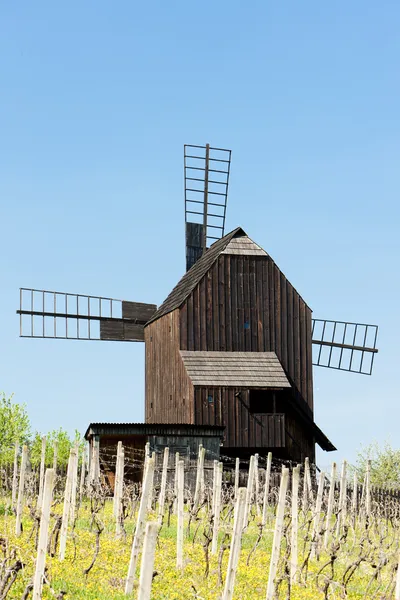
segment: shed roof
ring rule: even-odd
[[[236,387],[280,388],[291,387],[277,356],[274,352],[230,352],[208,351],[180,351],[186,370],[194,385]]]
[[[185,436],[187,435],[209,437],[221,437],[225,426],[209,425],[200,425],[181,423],[125,423],[106,423],[90,423],[84,435],[85,439],[88,439],[94,435],[164,435]]]

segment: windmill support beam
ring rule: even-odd
[[[25,315],[43,317],[64,318],[85,320],[96,321],[105,321],[109,322],[111,321],[115,323],[120,322],[130,323],[140,325],[145,325],[147,320],[130,319],[122,318],[112,318],[104,316],[92,315],[87,315],[71,313],[61,313],[37,311],[21,310],[17,310],[16,313],[20,315]]]
[[[360,346],[356,346],[348,344],[344,344],[336,342],[323,341],[319,340],[314,340],[313,338],[312,343],[316,345],[326,346],[336,348],[362,351],[363,352],[378,353],[378,349],[374,348]]]

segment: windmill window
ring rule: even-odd
[[[275,413],[277,406],[276,397],[276,393],[274,390],[262,389],[250,389],[249,392],[249,408],[250,412],[255,414],[270,413]]]

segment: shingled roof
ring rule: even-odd
[[[291,387],[277,356],[274,352],[233,352],[211,351],[184,351],[180,351],[187,372],[194,385],[211,386],[277,388]]]
[[[245,236],[247,235],[242,228],[238,227],[213,244],[180,280],[146,325],[152,322],[162,316],[180,307],[181,305],[191,293],[204,276],[228,245],[231,240],[236,236]]]

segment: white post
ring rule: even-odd
[[[145,524],[145,520],[149,494],[150,495],[153,478],[155,463],[154,457],[147,459],[147,467],[145,471],[141,497],[138,514],[136,527],[132,547],[125,588],[125,595],[132,594],[136,567],[138,557]]]
[[[219,462],[218,460],[214,460],[213,463],[213,482],[212,497],[211,512],[214,516],[215,512],[215,507],[216,489],[217,477],[217,473]]]
[[[312,545],[311,555],[312,557],[316,556],[318,548],[320,533],[320,522],[322,503],[324,486],[325,474],[324,472],[320,472],[317,494],[315,510],[313,526],[312,539],[313,540]]]
[[[347,463],[344,459],[342,466],[340,484],[340,490],[338,511],[337,520],[336,536],[339,536],[340,532],[341,522],[344,522],[346,501],[347,500],[346,487],[346,467]]]
[[[240,466],[240,460],[237,456],[235,463],[235,471],[234,490],[234,496],[235,500],[237,499],[238,495],[239,484]]]
[[[205,450],[201,444],[199,446],[197,466],[196,479],[194,499],[193,508],[194,513],[197,508],[199,503],[201,503],[203,499],[204,483],[204,466]]]
[[[336,474],[336,469],[337,465],[334,461],[332,464],[330,480],[330,486],[328,498],[328,503],[326,517],[325,533],[324,542],[324,547],[326,548],[328,544],[331,527],[331,519],[333,511],[334,499],[335,486]]]
[[[45,476],[42,500],[40,525],[37,556],[33,586],[33,600],[41,600],[42,596],[42,584],[45,567],[48,537],[48,533],[50,518],[50,513],[55,475],[54,469],[47,469]]]
[[[119,455],[118,476],[118,482],[115,518],[116,518],[116,535],[120,536],[122,532],[122,525],[123,503],[124,467],[125,466],[124,453],[125,452],[123,447],[121,447]]]
[[[97,485],[100,483],[100,462],[99,449],[100,451],[99,444],[99,440],[95,439],[94,442],[94,457],[93,476],[94,484]]]
[[[291,515],[291,545],[290,568],[290,575],[291,585],[295,582],[298,566],[298,504],[299,490],[300,470],[301,468],[299,464],[292,470],[292,492]]]
[[[82,455],[81,470],[80,477],[79,498],[81,502],[82,500],[84,489],[85,482],[86,464],[86,454],[85,450],[83,450]]]
[[[14,459],[13,479],[12,486],[12,506],[14,509],[17,498],[18,478],[18,460],[19,446],[19,442],[17,441],[15,442]]]
[[[46,442],[46,436],[42,436],[41,457],[40,465],[39,486],[39,491],[37,503],[37,511],[38,509],[40,512],[42,501],[44,481],[45,464]]]
[[[158,524],[155,522],[148,522],[146,526],[143,545],[138,594],[138,600],[150,600],[153,575],[154,561],[155,550],[158,533]]]
[[[205,495],[205,478],[204,469],[206,450],[203,446],[202,451],[200,458],[200,485],[199,502],[201,505],[204,501]]]
[[[116,462],[115,471],[114,485],[113,502],[113,515],[116,516],[117,514],[118,492],[119,490],[119,482],[120,460],[120,456],[122,448],[122,441],[118,441],[117,448]]]
[[[28,449],[26,445],[23,445],[22,456],[20,470],[19,487],[17,503],[16,526],[15,533],[17,537],[20,536],[22,530],[21,525],[23,507],[24,493],[24,486],[26,469],[28,457]]]
[[[155,469],[154,469],[150,476],[151,477],[150,486],[150,493],[149,491],[147,510],[150,511],[152,510],[153,500],[153,491],[154,477]],[[154,459],[154,463],[156,466],[156,454],[153,450],[152,457]]]
[[[365,501],[366,511],[366,515],[369,519],[371,512],[371,503],[370,476],[371,464],[371,460],[367,460],[366,475],[366,481],[365,486],[366,494]]]
[[[236,574],[238,562],[240,554],[241,540],[242,532],[244,524],[244,517],[246,498],[247,493],[246,488],[239,488],[235,505],[234,520],[227,571],[224,590],[222,600],[232,600],[233,596]]]
[[[200,489],[200,458],[202,451],[203,447],[201,443],[198,448],[197,466],[196,473],[196,477],[195,488],[193,505],[193,509],[194,511],[197,507],[199,497]]]
[[[177,514],[177,495],[178,483],[177,485],[178,477],[178,470],[179,456],[179,452],[175,452],[175,463],[174,484],[174,497],[173,510],[174,514]]]
[[[267,591],[266,600],[272,600],[274,596],[274,585],[280,552],[283,526],[283,520],[285,515],[286,493],[289,481],[289,469],[283,466],[282,470],[281,483],[279,490],[278,508],[276,514],[274,537],[272,544],[271,561],[269,568],[268,584]]]
[[[161,481],[161,485],[159,499],[158,515],[160,520],[162,520],[164,513],[165,499],[168,468],[169,454],[169,448],[165,446],[164,450],[163,465]]]
[[[358,485],[357,474],[358,473],[354,472],[353,479],[353,490],[352,505],[352,509],[354,524],[355,522],[357,517],[358,501],[357,495],[358,489]]]
[[[60,533],[60,537],[59,560],[64,560],[66,547],[68,524],[71,503],[73,471],[75,462],[75,450],[71,448],[68,464],[66,481],[63,510],[62,521]]]
[[[77,485],[78,475],[78,464],[79,454],[78,443],[76,443],[74,448],[75,452],[74,459],[72,474],[71,497],[70,516],[70,521],[73,525],[75,520],[76,502]]]
[[[259,476],[258,463],[259,455],[255,453],[254,466],[254,470],[255,492],[255,500],[256,510],[257,516],[260,516],[261,512],[260,513],[259,498]]]
[[[218,544],[218,537],[220,521],[221,501],[222,478],[223,472],[223,464],[221,461],[218,465],[216,475],[215,498],[213,517],[213,532],[211,550],[211,554],[215,554],[217,552]]]
[[[58,441],[56,440],[54,440],[53,445],[53,469],[56,476],[57,471],[57,467],[58,451]]]
[[[306,512],[308,507],[309,502],[313,503],[313,495],[311,479],[310,466],[308,457],[306,457],[304,463],[304,468],[303,491],[303,511]]]
[[[179,570],[183,569],[183,543],[184,521],[184,461],[180,460],[178,464],[178,476],[177,503],[177,555],[176,566]]]
[[[269,491],[270,479],[272,460],[272,453],[270,452],[268,453],[265,480],[264,492],[263,501],[263,508],[262,521],[262,525],[265,526],[267,519],[268,499]]]
[[[275,526],[272,549],[267,589],[266,600],[273,600],[274,596],[274,582],[276,575],[278,562],[280,554],[281,536],[282,538],[283,525],[287,490],[289,477],[289,469],[283,466],[280,486],[278,503]]]
[[[254,479],[254,458],[253,454],[250,458],[247,487],[246,500],[244,519],[244,528],[248,527],[247,526],[251,505],[253,487]]]

